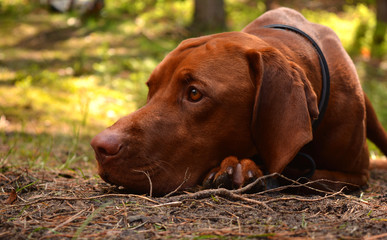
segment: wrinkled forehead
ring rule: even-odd
[[[166,80],[170,80],[177,74],[190,72],[198,74],[214,74],[222,72],[223,73],[233,71],[237,71],[240,66],[240,62],[244,60],[244,50],[249,48],[250,43],[254,40],[251,36],[243,33],[232,32],[213,35],[190,39],[183,41],[176,49],[169,53],[153,72],[150,78],[149,82],[160,81],[160,78],[165,79],[164,77],[168,76]]]

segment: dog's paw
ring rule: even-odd
[[[261,170],[259,168],[255,163],[255,162],[249,159],[238,160],[235,156],[231,156],[224,159],[219,167],[213,169],[208,173],[203,182],[203,186],[206,188],[218,188],[237,189],[242,187],[252,182],[263,175]]]

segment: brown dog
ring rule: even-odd
[[[315,160],[316,170],[310,179],[325,179],[341,181],[360,186],[366,185],[368,179],[369,157],[366,141],[366,136],[371,140],[387,155],[387,135],[378,121],[372,106],[362,90],[354,65],[342,46],[336,34],[329,28],[308,22],[302,15],[291,9],[281,8],[264,14],[240,32],[223,33],[185,40],[163,60],[153,72],[147,83],[149,90],[147,103],[144,107],[120,120],[94,138],[91,144],[95,151],[101,177],[107,182],[122,186],[136,193],[148,192],[151,180],[154,193],[160,195],[176,189],[184,180],[186,173],[188,177],[183,187],[191,187],[203,182],[215,186],[222,185],[227,178],[232,180],[232,187],[239,187],[262,175],[262,170],[268,173],[283,172],[300,150],[308,154]],[[318,103],[321,96],[322,77],[318,54],[312,44],[303,36],[291,31],[262,27],[270,24],[288,24],[306,32],[320,47],[328,63],[331,83],[329,101],[325,115],[316,130],[312,130],[312,121],[319,116]],[[260,166],[248,158],[256,154],[264,164]]]

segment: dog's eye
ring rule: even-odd
[[[191,87],[188,92],[189,96],[188,96],[190,101],[196,102],[202,99],[203,96],[201,92],[197,89],[193,87]]]

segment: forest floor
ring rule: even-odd
[[[227,190],[200,190],[192,193],[180,192],[168,197],[154,197],[124,193],[121,189],[108,185],[98,178],[86,173],[78,174],[68,171],[30,171],[26,169],[11,170],[2,167],[0,177],[0,186],[3,191],[0,195],[0,239],[150,239],[238,239],[242,238],[267,239],[387,239],[387,171],[375,170],[371,171],[371,180],[368,188],[351,194],[345,194],[341,191],[318,194],[294,194],[278,189],[274,189],[267,192],[250,194],[241,194]]]

